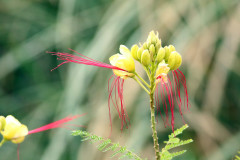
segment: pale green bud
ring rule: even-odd
[[[161,39],[159,43],[158,41],[155,46],[156,54],[158,51],[161,47]]]
[[[140,62],[141,60],[141,56],[144,49],[142,47],[138,49],[137,53],[137,57]]]
[[[178,52],[175,51],[171,52],[171,53],[168,60],[168,66],[171,70],[175,70],[179,68],[180,67],[182,62],[182,58],[180,54]]]
[[[0,131],[4,129],[6,124],[6,121],[4,116],[0,116]]]
[[[153,56],[155,53],[155,47],[152,43],[149,48],[150,54]]]
[[[131,49],[131,53],[132,57],[136,60],[138,59],[137,54],[138,48],[139,48],[136,44],[134,45],[133,45]]]
[[[164,59],[165,55],[165,49],[164,48],[160,48],[157,54],[156,60],[158,64],[159,63]]]
[[[158,40],[159,38],[158,37],[158,33],[156,34],[155,35],[154,31],[151,31],[148,36],[147,41],[147,42],[151,44],[155,44]]]
[[[165,58],[164,56],[165,61],[168,61],[169,55],[170,57],[170,52],[168,47],[166,46],[164,47],[165,53]]]
[[[145,42],[142,47],[145,49],[148,49],[148,44]]]
[[[172,45],[170,45],[168,46],[170,53],[174,51],[176,51],[174,46]]]
[[[150,54],[148,50],[144,50],[142,53],[141,58],[141,62],[144,66],[148,66],[150,63]]]
[[[169,58],[169,57],[171,53],[171,52],[176,51],[174,46],[172,45],[168,45],[170,46],[166,46],[164,47],[165,51],[165,58],[164,58],[167,62]]]

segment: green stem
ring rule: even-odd
[[[0,147],[7,141],[5,139],[1,139],[3,140],[0,142]]]
[[[160,155],[158,139],[157,134],[156,128],[155,115],[154,97],[155,83],[155,79],[154,75],[155,71],[155,68],[152,64],[152,71],[150,79],[150,103],[151,119],[152,134],[154,145],[155,152],[155,156],[156,160],[160,160]]]
[[[150,93],[140,81],[135,77],[133,77],[134,80],[138,83],[139,83],[140,87],[141,86],[149,95]]]
[[[150,86],[142,77],[138,75],[139,74],[135,72],[135,74],[147,87],[150,88]]]
[[[147,74],[147,75],[150,81],[150,74],[148,69],[146,69],[148,68],[142,65]]]

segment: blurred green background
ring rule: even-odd
[[[87,115],[76,120],[72,123],[87,126],[87,130],[100,136],[107,137],[110,131],[107,102],[108,98],[107,87],[108,78],[112,74],[112,70],[88,66],[73,64],[66,64],[53,72],[49,71],[59,63],[54,56],[49,55],[45,51],[54,51],[71,52],[66,48],[71,48],[94,59],[108,63],[108,58],[113,54],[117,53],[120,44],[124,44],[129,47],[133,44],[144,41],[151,30],[157,30],[164,45],[173,44],[183,57],[183,64],[181,69],[186,76],[191,106],[190,112],[184,115],[185,121],[190,126],[182,138],[193,138],[195,142],[184,147],[189,151],[183,156],[175,159],[186,160],[231,160],[240,148],[240,37],[240,0],[234,0],[129,0],[1,0],[0,1],[0,114],[5,116],[12,114],[31,129],[36,128],[69,115],[87,113]],[[109,159],[111,153],[103,153],[98,151],[95,144],[80,141],[80,137],[72,137],[69,130],[61,129],[53,130],[31,135],[20,146],[20,160],[102,160]],[[154,159],[153,143],[151,137],[149,102],[148,97],[142,89],[132,80],[127,80],[125,84],[125,100],[131,123],[131,129],[120,132],[120,122],[114,109],[112,110],[113,126],[112,140],[128,147],[144,158]],[[0,160],[12,160],[17,159],[17,145],[6,143],[0,150]],[[158,129],[160,142],[166,140],[168,135],[171,131],[170,127],[165,128],[162,122],[159,118]],[[176,128],[183,126],[179,113],[176,117]],[[141,68],[137,65],[137,72],[144,73]]]

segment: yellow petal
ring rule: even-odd
[[[135,75],[131,72],[134,72],[135,70],[135,66],[134,61],[131,55],[125,56],[127,55],[116,54],[112,56],[109,59],[109,60],[111,64],[112,65],[120,68],[124,70],[127,70],[125,71],[117,70],[113,70],[114,74],[123,78],[123,77],[127,78],[125,77],[131,77]]]
[[[6,140],[10,140],[14,143],[21,143],[24,139],[24,137],[28,134],[28,130],[27,126],[26,126],[22,124],[16,119],[12,116],[10,115],[6,117],[6,123],[3,131],[1,131],[1,133],[4,139]]]
[[[167,65],[164,61],[163,63],[159,63],[156,73],[156,77],[160,76],[158,75],[166,74],[167,75],[170,69],[168,66],[168,63]]]
[[[120,45],[120,48],[119,49],[121,54],[125,55],[126,56],[130,56],[131,54],[130,50],[124,45]]]

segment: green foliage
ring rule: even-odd
[[[92,143],[99,142],[101,143],[97,146],[98,150],[103,151],[101,152],[111,151],[109,150],[114,151],[114,152],[111,157],[112,158],[116,156],[121,154],[121,157],[120,155],[119,159],[126,158],[137,160],[143,160],[139,156],[134,153],[126,148],[125,146],[120,146],[120,144],[118,143],[114,143],[109,139],[105,139],[101,137],[90,133],[86,131],[78,130],[77,131],[73,131],[72,135],[75,136],[81,136],[83,138],[82,141],[90,140],[91,142]]]
[[[73,131],[72,135],[75,136],[80,136],[82,137],[82,141],[90,140],[91,143],[99,142],[101,143],[97,146],[98,150],[103,151],[101,152],[112,151],[114,152],[111,157],[112,158],[116,156],[117,155],[119,155],[119,159],[125,158],[138,160],[142,160],[143,159],[131,151],[126,148],[128,147],[122,146],[121,147],[119,143],[114,143],[109,139],[105,139],[101,137],[90,133],[86,131],[78,130],[77,131]],[[193,142],[193,140],[191,139],[186,140],[182,140],[179,138],[176,137],[181,134],[182,134],[183,131],[188,128],[188,125],[186,124],[169,135],[169,140],[164,142],[167,145],[160,151],[161,160],[171,160],[175,157],[181,155],[187,151],[185,150],[175,152],[171,152],[168,150]],[[237,155],[236,158],[239,158]],[[238,160],[240,159],[235,159]]]
[[[170,135],[169,136],[169,140],[164,142],[165,144],[166,142],[166,146],[162,149],[161,153],[160,151],[161,160],[171,160],[175,157],[181,155],[187,151],[185,150],[184,150],[176,152],[171,152],[170,154],[169,150],[172,149],[173,149],[180,146],[185,145],[194,141],[192,139],[184,140],[180,140],[182,139],[175,137],[177,136],[181,134],[182,134],[183,131],[188,128],[188,125],[187,124],[185,125],[180,128],[176,130]]]
[[[237,155],[236,155],[234,160],[240,160],[240,157]],[[240,151],[238,153],[240,156]]]

